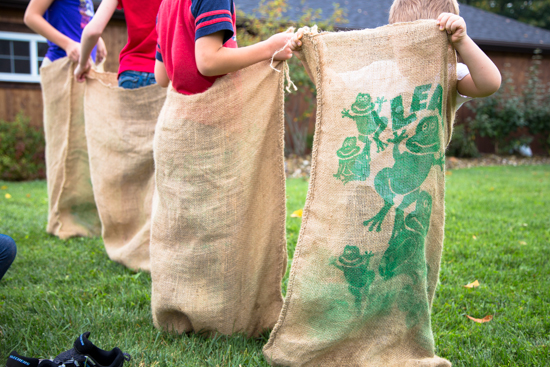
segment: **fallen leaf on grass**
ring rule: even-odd
[[[5,196],[6,199],[9,199],[13,197],[8,193],[6,193]]]
[[[449,176],[452,175],[453,172],[451,171],[446,171],[446,173],[445,174]]]
[[[303,209],[301,209],[294,211],[291,215],[291,217],[301,218],[303,213]]]
[[[462,286],[468,288],[472,288],[479,287],[480,283],[477,281],[479,280],[475,280],[475,281],[469,284]]]
[[[528,244],[524,241],[519,241],[519,244],[522,245],[526,245]]]
[[[31,194],[26,194],[26,197],[29,198],[31,197]]]
[[[472,237],[475,241],[477,238],[474,234]]]
[[[4,186],[1,187],[2,190],[6,190],[8,187],[4,185]]]
[[[488,190],[490,191],[494,191],[495,189],[496,188],[492,187]]]
[[[492,315],[488,315],[481,319],[474,318],[468,315],[466,315],[469,319],[477,323],[483,323],[490,322],[493,318],[493,316]]]

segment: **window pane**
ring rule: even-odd
[[[43,57],[46,55],[48,48],[48,44],[45,42],[37,42],[37,46],[38,54],[39,57]]]
[[[30,66],[30,61],[28,60],[15,60],[14,65],[15,63],[15,73],[22,74],[29,74],[31,73]]]
[[[0,59],[0,72],[6,73],[10,73],[12,72],[11,67],[11,62],[9,59],[1,58]]]
[[[30,43],[27,41],[13,41],[14,53],[15,56],[23,56],[30,57]]]
[[[39,59],[37,62],[38,68],[38,72],[40,75],[40,67],[42,66],[43,60],[44,59]]]
[[[10,41],[8,40],[0,40],[0,55],[10,55]]]

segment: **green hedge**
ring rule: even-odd
[[[43,130],[30,125],[29,119],[20,114],[18,114],[14,122],[0,120],[0,179],[8,181],[20,181],[27,180],[42,179],[46,177],[45,160],[45,142]]]
[[[517,151],[520,146],[530,144],[535,137],[543,149],[550,153],[550,85],[543,83],[542,77],[540,50],[536,50],[532,59],[531,65],[526,74],[526,84],[518,86],[513,82],[508,64],[503,71],[503,81],[500,90],[488,97],[477,99],[465,105],[474,113],[474,118],[468,118],[462,129],[464,133],[456,135],[456,141],[452,144],[453,149],[450,155],[463,156],[472,156],[471,138],[476,136],[487,137],[492,141],[496,153],[502,153],[506,154],[513,151]]]

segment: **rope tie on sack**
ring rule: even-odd
[[[286,79],[286,88],[285,88],[288,93],[293,93],[290,89],[291,85],[293,87],[294,91],[298,90],[296,86],[291,79],[290,74],[289,66],[287,61],[283,61],[283,67],[282,71]],[[279,70],[273,66],[274,59],[277,54],[281,52],[286,48],[289,47],[291,40],[289,40],[285,45],[285,46],[275,52],[272,56],[271,60],[270,67],[277,72],[281,73],[281,70]],[[290,27],[286,32],[294,32],[294,27]]]

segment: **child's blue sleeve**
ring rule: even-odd
[[[156,53],[155,57],[157,61],[163,62],[163,60],[161,52],[160,45],[157,44]]]
[[[224,38],[223,43],[230,39],[234,34],[233,18],[234,8],[232,0],[193,0],[191,7],[191,11],[195,19],[195,40],[219,31],[224,31]]]

